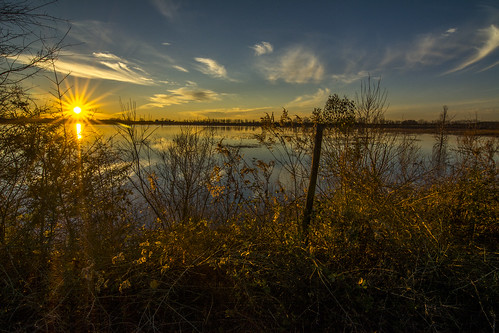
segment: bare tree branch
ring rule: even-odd
[[[36,74],[40,69],[40,65],[55,60],[62,47],[62,43],[70,28],[65,29],[67,33],[61,33],[58,24],[67,22],[46,13],[45,8],[57,1],[53,0],[46,1],[28,0],[0,0],[0,87],[4,88],[9,85],[14,85]]]

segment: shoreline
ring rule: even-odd
[[[124,120],[112,119],[99,120],[95,119],[89,119],[84,121],[94,125],[139,125],[162,126],[188,126],[225,127],[260,127],[265,125],[262,121],[221,122],[217,121],[170,121],[150,120],[128,121]],[[488,136],[499,137],[499,122],[489,121],[477,122],[458,122],[448,124],[445,129],[446,134],[461,135],[471,134],[483,136]],[[388,122],[390,123],[372,125],[356,124],[356,129],[369,128],[380,128],[388,132],[422,133],[431,134],[438,132],[438,123],[406,124]],[[12,119],[0,118],[0,125],[5,124],[17,125],[34,123],[45,124],[49,124],[57,122],[72,123],[78,122],[73,119],[43,118],[26,118]],[[276,127],[292,128],[305,127],[313,127],[315,123],[298,123],[292,122],[281,124],[275,122]]]

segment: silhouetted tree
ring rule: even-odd
[[[28,0],[2,0],[0,10],[0,86],[15,84],[32,75],[39,69],[38,65],[54,60],[58,55],[64,35],[61,36],[56,24],[63,21],[48,14],[43,11],[48,5],[56,1],[37,2]]]
[[[330,95],[323,109],[317,108],[313,110],[312,118],[315,123],[319,123],[328,124],[342,128],[348,127],[354,124],[355,120],[355,102],[346,97],[341,98],[336,94]]]

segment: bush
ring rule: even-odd
[[[0,327],[6,331],[263,331],[487,331],[495,328],[499,290],[499,271],[496,142],[469,134],[460,138],[456,160],[437,176],[418,157],[414,139],[387,134],[377,127],[330,129],[326,131],[320,186],[307,238],[300,229],[312,140],[309,128],[282,128],[271,122],[260,137],[291,177],[289,183],[273,183],[274,164],[261,161],[246,162],[239,149],[188,130],[183,132],[167,147],[149,144],[153,138],[131,126],[127,148],[101,139],[82,145],[62,123],[32,124],[0,127],[0,225]]]

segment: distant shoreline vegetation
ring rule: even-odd
[[[116,125],[120,124],[131,125],[186,126],[240,126],[259,127],[265,124],[265,120],[229,119],[181,120],[183,121],[167,120],[147,120],[143,119],[135,120],[126,120],[114,118],[108,119],[87,119],[86,122],[96,125]],[[438,121],[412,120],[385,120],[378,124],[364,124],[358,121],[354,126],[358,128],[367,127],[374,127],[386,129],[386,130],[420,132],[425,133],[430,132],[434,132],[438,125]],[[499,121],[494,121],[459,120],[451,122],[446,125],[446,129],[451,133],[460,133],[471,130],[476,131],[478,135],[486,135],[499,136]],[[65,119],[57,118],[40,117],[32,118],[27,117],[11,118],[4,118],[0,117],[0,124],[46,123],[61,122],[76,122],[70,118]],[[315,123],[306,119],[301,121],[277,122],[275,124],[281,127],[313,127]]]

